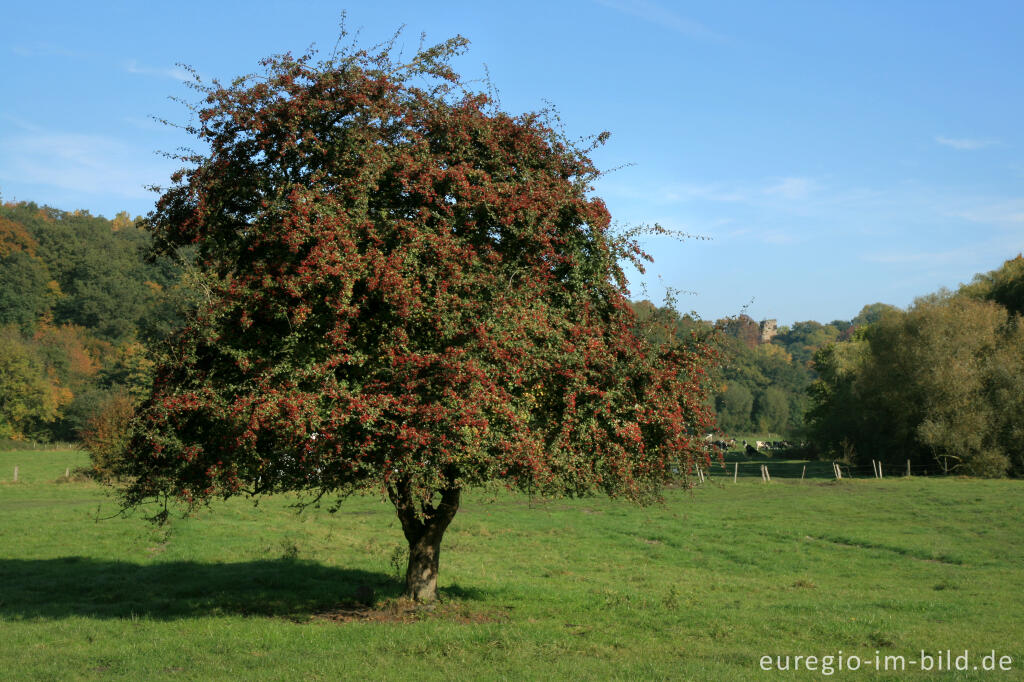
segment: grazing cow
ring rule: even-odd
[[[749,444],[745,444],[745,454],[751,456],[755,456],[760,454],[757,449]]]

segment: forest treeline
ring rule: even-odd
[[[67,212],[26,202],[7,203],[0,207],[0,439],[76,440],[88,421],[115,401],[135,400],[147,393],[151,377],[145,346],[179,326],[196,288],[189,286],[188,270],[168,258],[148,260],[150,237],[124,212],[110,220],[81,211]]]
[[[1024,329],[1019,322],[1024,306],[1024,260],[1019,256],[953,292],[943,291],[922,297],[906,310],[880,303],[865,306],[854,319],[798,322],[765,339],[759,322],[744,314],[710,323],[643,300],[632,305],[641,319],[660,318],[665,333],[695,334],[716,344],[719,360],[712,399],[719,426],[726,435],[777,434],[779,438],[810,440],[821,455],[854,461],[878,459],[897,467],[908,461],[946,471],[980,475],[1024,475]],[[132,405],[148,394],[152,367],[146,349],[179,326],[202,292],[186,252],[173,259],[150,257],[150,235],[124,212],[110,220],[81,211],[67,212],[25,201],[0,205],[0,440],[76,441],[88,425],[103,432],[103,423],[127,419]]]

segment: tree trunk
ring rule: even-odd
[[[418,602],[430,602],[435,600],[441,541],[444,533],[458,510],[461,490],[454,488],[441,491],[441,502],[435,507],[429,503],[422,503],[418,510],[408,481],[401,481],[388,488],[389,496],[395,507],[409,545],[409,557],[406,578],[406,596]]]

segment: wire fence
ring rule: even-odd
[[[18,440],[7,438],[0,438],[0,452],[29,451],[77,450],[82,448],[81,443],[60,441],[50,442],[39,442],[28,440]]]
[[[913,476],[941,476],[956,475],[955,471],[944,471],[938,463],[928,464],[913,463],[908,460],[901,466],[873,460],[869,463],[852,464],[831,460],[788,460],[766,457],[755,459],[747,458],[741,453],[726,453],[721,460],[713,459],[710,466],[701,466],[691,473],[691,480],[698,484],[710,479],[720,482],[724,480],[757,479],[768,482],[774,479],[829,480],[902,477]],[[19,482],[19,467],[15,465],[10,479],[3,477],[4,481]],[[64,479],[69,478],[70,468],[65,472]],[[21,448],[27,450],[44,449],[40,448]],[[70,450],[74,444],[66,444]]]
[[[867,463],[853,464],[830,460],[814,460],[728,459],[724,461],[712,461],[711,466],[694,472],[693,477],[698,483],[706,479],[722,480],[757,479],[768,481],[775,479],[832,480],[851,479],[890,478],[912,476],[944,476],[956,473],[944,471],[939,464],[915,464],[908,461],[901,466],[874,460]]]

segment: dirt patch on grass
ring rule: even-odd
[[[369,606],[354,604],[345,605],[313,615],[314,620],[325,620],[337,623],[365,622],[372,623],[413,623],[428,620],[437,620],[468,625],[499,623],[509,621],[509,615],[506,611],[498,610],[479,611],[457,602],[422,604],[406,599],[396,599]]]

